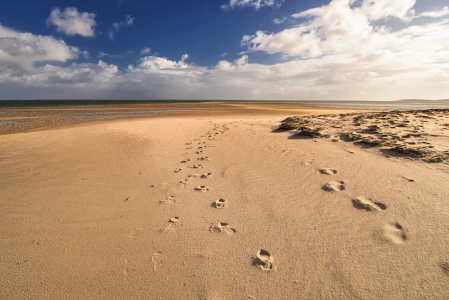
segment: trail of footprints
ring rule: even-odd
[[[403,227],[399,223],[396,222],[385,225],[383,229],[384,237],[391,242],[395,244],[401,244],[407,241],[407,236]],[[361,211],[376,212],[387,210],[386,204],[364,197],[358,197],[351,200],[353,207]],[[273,256],[266,250],[260,248],[252,258],[252,265],[257,267],[262,270],[269,271],[277,269],[275,268]],[[206,154],[206,149],[215,147],[210,145],[200,139],[197,139],[190,143],[186,143],[187,150],[194,150],[196,155],[200,156],[195,160],[207,163],[211,159]],[[211,224],[209,228],[210,232],[218,234],[234,235],[238,231],[229,224],[221,221],[216,223]],[[330,193],[340,192],[346,189],[344,181],[331,180],[322,187],[323,190]],[[225,124],[221,127],[214,123],[214,129],[200,138],[206,138],[210,141],[214,141],[215,137],[230,129]],[[204,173],[200,175],[196,174],[189,174],[180,184],[187,188],[188,179],[207,179],[211,177],[213,173]],[[174,230],[174,227],[181,221],[177,215],[168,220],[168,225],[161,231]],[[215,209],[223,209],[229,205],[225,199],[219,199],[212,202],[210,206]],[[163,265],[160,262],[163,253],[158,252],[152,257],[155,271]],[[327,176],[333,176],[337,174],[337,170],[329,168],[324,168],[319,170],[320,173]],[[170,196],[165,199],[158,202],[161,204],[176,204],[175,196]],[[205,185],[194,186],[192,191],[199,192],[208,192],[209,188]],[[201,164],[188,165],[188,169],[198,170],[205,167]],[[183,174],[183,169],[179,168],[174,170],[174,174]],[[188,158],[181,161],[182,164],[187,164],[192,160]],[[189,153],[185,153],[184,156],[189,156]],[[195,148],[194,144],[198,145]]]
[[[186,144],[186,150],[194,150],[196,155],[199,155],[196,160],[202,163],[207,162],[211,160],[209,156],[205,156],[208,148],[214,148],[215,146],[209,145],[200,139],[195,139],[194,141]],[[253,258],[253,265],[256,266],[262,270],[269,271],[275,269],[273,262],[273,258],[267,250],[260,249]],[[228,223],[221,221],[216,223],[211,224],[209,228],[210,233],[233,235],[238,231]],[[209,141],[213,141],[217,135],[223,134],[229,129],[225,124],[221,127],[215,123],[213,131],[208,131],[206,135],[200,137],[203,138],[207,137]],[[179,182],[182,186],[187,187],[188,180],[197,178],[202,179],[209,179],[213,174],[209,172],[201,174],[189,174],[186,179]],[[152,256],[152,261],[154,265],[154,270],[156,271],[162,267],[162,252],[157,252]],[[168,225],[160,231],[174,231],[174,227],[180,222],[180,218],[177,215],[168,220]],[[210,206],[215,209],[222,209],[226,208],[228,204],[225,199],[220,198],[212,202]],[[163,205],[170,204],[176,204],[176,200],[175,196],[170,196],[165,199],[159,201],[159,203]],[[209,188],[205,185],[199,185],[192,188],[194,192],[208,192]],[[187,168],[197,170],[205,168],[202,164],[195,164],[191,165],[188,165]],[[179,163],[184,164],[188,164],[191,160],[190,158],[186,158],[191,154],[187,153],[182,154],[187,157]],[[183,174],[183,168],[178,168],[174,170],[174,174]],[[193,146],[196,143],[198,147]]]
[[[402,244],[407,240],[407,236],[403,227],[398,222],[394,222],[385,225],[383,229],[384,237],[389,241],[395,244]],[[351,200],[353,207],[359,210],[364,211],[374,212],[383,211],[387,209],[387,207],[384,203],[367,198],[363,197],[358,197]],[[345,190],[345,185],[344,181],[330,181],[321,188],[325,191],[330,192],[339,192]],[[320,173],[324,175],[329,175],[331,176],[337,174],[337,170],[329,168],[324,168],[319,170]]]

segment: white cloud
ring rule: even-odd
[[[61,12],[59,8],[55,8],[51,13],[49,18],[47,20],[47,25],[54,25],[58,28],[56,30],[67,35],[79,35],[85,37],[94,37],[94,30],[93,28],[96,24],[95,17],[95,13],[86,13],[88,12],[79,13],[77,9],[72,7],[67,7],[64,12]]]
[[[277,18],[272,21],[274,24],[280,24],[284,23],[287,18],[285,17],[281,17],[283,18]]]
[[[112,25],[113,29],[109,30],[108,33],[110,40],[114,40],[115,33],[118,33],[122,27],[132,25],[135,19],[129,15],[128,14],[125,18],[125,20],[118,22],[113,22]]]
[[[247,64],[248,66],[248,56],[246,55],[244,55],[240,58],[235,60],[234,63],[231,63],[225,60],[220,61],[214,69],[222,71],[226,71],[233,70],[237,68],[243,69]]]
[[[99,51],[97,55],[98,58],[101,58],[105,56],[109,56],[110,55],[102,51]]]
[[[3,68],[10,68],[21,71],[18,73],[32,71],[34,64],[38,62],[53,61],[62,62],[66,62],[67,60],[76,59],[81,55],[87,55],[87,53],[81,51],[76,47],[68,46],[64,41],[56,39],[50,36],[34,35],[30,33],[16,31],[14,30],[0,25],[0,66]]]
[[[140,59],[140,63],[137,67],[129,66],[128,69],[131,72],[152,73],[175,74],[179,74],[180,71],[183,71],[180,73],[185,73],[185,69],[187,69],[190,67],[183,61],[189,56],[185,53],[178,62],[169,60],[166,58],[159,57],[154,55],[144,57]]]
[[[387,27],[374,27],[370,21],[394,17],[409,21],[414,12],[413,7],[415,0],[363,0],[361,6],[354,8],[350,7],[356,0],[333,0],[327,5],[291,15],[294,18],[307,20],[296,27],[269,34],[259,30],[255,35],[242,37],[241,44],[248,46],[250,51],[264,51],[270,53],[281,53],[287,56],[308,58],[320,56],[327,53],[342,51],[343,48],[352,49],[360,49],[360,43],[367,44],[377,36],[388,32]]]
[[[243,8],[241,7],[250,6],[255,7],[257,10],[264,6],[271,6],[280,7],[282,2],[285,0],[230,0],[229,4],[220,6],[223,9],[232,9],[236,7]]]
[[[149,54],[151,51],[151,49],[147,47],[143,48],[140,52],[141,55]]]
[[[378,20],[390,17],[395,17],[407,21],[411,20],[415,13],[412,8],[415,4],[417,0],[364,0],[360,9],[371,20]]]
[[[442,10],[438,11],[425,12],[420,14],[419,17],[426,17],[437,18],[442,17],[448,15],[449,15],[449,9],[448,7],[444,7]]]

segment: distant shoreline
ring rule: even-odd
[[[0,108],[10,107],[45,106],[62,106],[85,105],[110,105],[133,104],[159,104],[168,103],[166,104],[183,103],[243,103],[286,104],[310,105],[317,104],[333,104],[337,105],[348,104],[366,104],[371,103],[375,104],[414,103],[433,103],[438,104],[447,102],[449,106],[449,99],[433,100],[411,99],[392,100],[388,101],[380,100],[197,100],[147,100],[127,100],[123,99],[119,100],[105,99],[91,99],[87,100],[83,99],[55,100],[31,100],[0,100]]]

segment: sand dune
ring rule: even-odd
[[[449,189],[449,169],[447,162],[429,163],[404,154],[382,153],[378,149],[338,138],[338,142],[333,142],[333,132],[326,138],[305,137],[275,130],[287,115],[234,115],[155,118],[108,122],[83,126],[1,136],[0,141],[0,238],[1,298],[8,299],[443,299],[449,298]],[[438,151],[443,151],[445,142],[439,142]]]

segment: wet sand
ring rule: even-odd
[[[211,113],[103,121],[0,136],[0,246],[1,298],[6,299],[390,299],[444,299],[449,297],[449,252],[449,170],[447,160],[430,163],[415,153],[400,153],[383,149],[391,145],[368,145],[362,141],[399,136],[398,144],[431,146],[440,154],[445,154],[448,140],[443,115],[430,119],[401,115],[399,124],[407,124],[405,117],[415,126],[394,127],[386,115],[357,119],[358,115],[338,116],[355,112],[316,109],[293,110],[282,106],[262,107],[251,111]],[[279,131],[279,125],[290,123],[287,131]],[[312,137],[300,133],[304,131],[321,133]],[[416,137],[409,130],[417,130],[422,136]],[[372,132],[376,124],[382,132]]]

